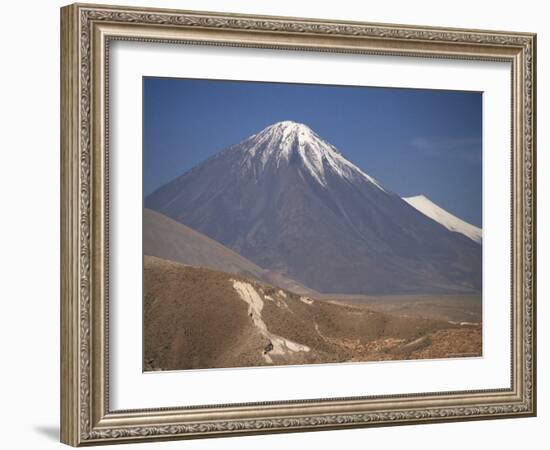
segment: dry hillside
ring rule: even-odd
[[[235,367],[427,358],[438,358],[481,355],[481,325],[463,325],[442,320],[394,315],[372,310],[365,306],[318,300],[289,292],[243,276],[209,269],[193,267],[146,255],[144,265],[144,370],[166,370]]]

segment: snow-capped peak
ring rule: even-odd
[[[293,133],[297,133],[303,135],[308,134],[314,132],[308,126],[302,123],[295,122],[293,121],[288,120],[279,122],[267,127],[265,130],[270,130],[274,131],[276,130],[280,130],[287,135]]]
[[[302,123],[287,120],[270,125],[258,133],[251,136],[238,146],[244,153],[244,164],[248,167],[254,166],[259,173],[269,166],[273,166],[277,168],[289,163],[291,156],[298,155],[302,162],[303,166],[312,177],[323,186],[327,187],[327,172],[329,171],[342,177],[349,181],[360,179],[365,179],[380,189],[384,190],[379,183],[341,155],[336,148],[321,138],[309,127]]]
[[[451,231],[460,233],[466,236],[475,242],[481,244],[482,242],[482,229],[470,224],[448,212],[437,205],[424,195],[416,195],[418,196],[403,197],[403,200],[428,217],[444,226],[446,228]]]

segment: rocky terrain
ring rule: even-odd
[[[310,296],[300,295],[242,275],[186,265],[152,256],[144,256],[144,370],[170,370],[369,361],[481,356],[481,324],[465,323],[430,318],[405,316],[377,311],[361,304],[344,303],[333,300],[319,300]]]

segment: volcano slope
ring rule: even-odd
[[[333,146],[304,124],[285,121],[274,124],[217,154],[154,191],[145,198],[145,206],[189,227],[222,244],[262,268],[275,272],[315,291],[327,294],[365,294],[374,295],[426,293],[481,292],[482,278],[482,246],[463,234],[451,230],[419,211],[348,160]]]
[[[265,283],[234,274],[190,266],[151,256],[144,256],[144,371],[240,367],[433,358],[443,358],[481,355],[481,326],[417,317],[404,317],[374,311],[364,306],[317,300],[277,288]]]
[[[264,269],[255,264],[226,247],[202,234],[157,212],[145,208],[143,212],[143,250],[144,254],[182,263],[188,265],[208,268],[225,272],[238,274],[250,278],[254,278],[300,294],[313,295],[318,293],[277,272]]]

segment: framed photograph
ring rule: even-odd
[[[62,174],[61,323],[61,441],[74,446],[99,444],[529,416],[536,415],[535,264],[536,260],[535,163],[536,35],[529,33],[458,29],[75,4],[61,9],[61,170]]]

